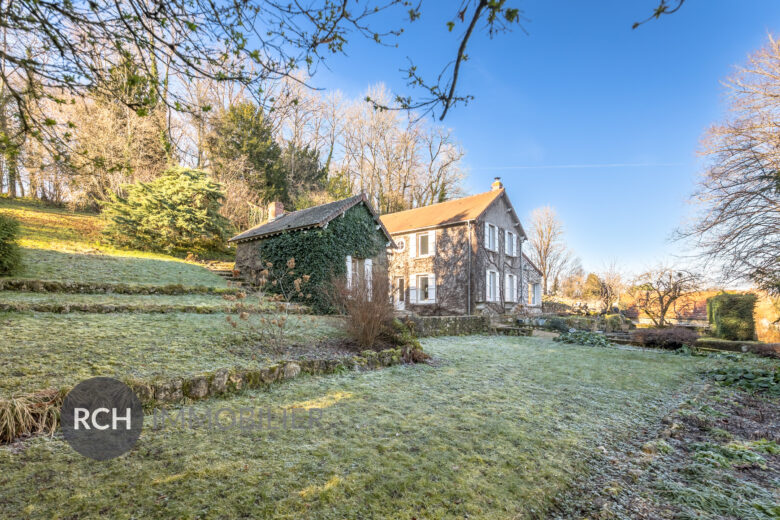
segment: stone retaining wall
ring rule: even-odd
[[[490,325],[490,321],[488,317],[484,316],[419,316],[408,318],[404,321],[409,324],[412,331],[417,337],[454,335],[464,335],[479,334],[488,332]]]
[[[107,294],[177,295],[188,294],[235,294],[239,292],[238,288],[230,287],[186,286],[174,284],[155,286],[105,283],[66,282],[58,281],[13,279],[0,279],[0,291],[17,291],[47,293],[49,292],[64,293]]]
[[[402,363],[400,348],[378,351],[365,351],[358,355],[329,360],[310,360],[288,361],[255,369],[223,369],[210,373],[152,382],[124,380],[134,391],[146,409],[170,403],[175,403],[228,394],[245,389],[258,388],[297,377],[301,374],[325,374],[345,370],[372,370]],[[69,389],[63,388],[58,390],[47,390],[6,398],[0,397],[0,416],[23,412],[32,419],[17,423],[14,431],[0,430],[0,444],[7,444],[21,437],[49,432],[58,425],[59,410]]]
[[[387,349],[378,352],[372,351],[363,351],[360,355],[326,360],[303,360],[282,362],[254,369],[244,368],[222,369],[215,372],[186,377],[153,382],[135,381],[126,381],[146,407],[153,407],[158,404],[182,402],[186,399],[195,400],[236,392],[244,389],[259,388],[277,382],[294,378],[302,374],[326,374],[344,370],[371,370],[394,365],[401,363],[401,349]]]

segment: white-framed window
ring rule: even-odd
[[[505,279],[505,302],[517,302],[517,276],[513,274],[506,274]]]
[[[352,258],[349,254],[346,258],[346,281],[347,289],[352,289],[353,271],[353,265]]]
[[[511,231],[507,230],[505,233],[505,251],[507,256],[514,257],[519,256],[517,255],[518,245],[517,238],[517,234]]]
[[[436,302],[436,282],[434,274],[426,273],[416,275],[411,278],[411,284],[409,288],[410,294],[409,299],[411,304],[431,304]]]
[[[404,238],[397,238],[399,239],[395,239],[395,242],[397,247],[394,252],[401,252],[405,251],[406,247],[406,239]]]
[[[499,275],[497,271],[493,270],[486,270],[486,302],[495,302],[499,301]]]
[[[427,257],[435,255],[435,230],[428,230],[430,231],[421,232],[411,235],[409,245],[410,249],[409,254],[410,257]]]
[[[498,251],[498,228],[493,224],[486,222],[485,225],[485,248],[491,251]]]
[[[529,283],[527,286],[527,305],[537,306],[541,304],[542,297],[541,292],[541,284],[537,283]]]

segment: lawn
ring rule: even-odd
[[[109,511],[116,518],[186,517],[335,518],[525,518],[545,516],[555,497],[575,481],[589,478],[589,460],[644,432],[658,428],[660,418],[701,386],[694,374],[703,360],[669,353],[561,345],[540,338],[478,337],[425,339],[422,345],[438,359],[436,365],[405,365],[368,373],[346,373],[330,376],[305,377],[261,391],[251,391],[223,400],[206,400],[195,405],[197,414],[209,408],[322,408],[321,428],[242,431],[191,430],[170,425],[158,432],[146,427],[135,450],[118,459],[98,464],[75,453],[58,436],[34,438],[21,446],[1,448],[0,515],[7,517],[64,518],[98,516]]]
[[[16,277],[30,279],[72,281],[87,283],[117,283],[155,285],[180,284],[190,286],[200,285],[205,286],[224,287],[226,283],[223,279],[199,265],[166,255],[144,252],[117,249],[101,242],[101,233],[104,223],[96,214],[78,213],[25,200],[12,200],[0,197],[0,214],[8,215],[21,222],[21,230],[18,242],[22,249],[24,270]]]
[[[149,380],[157,376],[173,377],[236,366],[249,366],[278,359],[278,354],[263,348],[241,322],[241,327],[235,329],[227,323],[225,314],[174,313],[170,314],[96,314],[82,313],[60,314],[24,312],[0,313],[0,327],[3,337],[0,346],[0,395],[72,384],[93,376],[135,377]],[[335,318],[308,316],[293,316],[289,328],[289,341],[312,343],[340,334]]]
[[[228,300],[217,294],[148,295],[140,294],[80,294],[58,293],[40,293],[16,291],[0,291],[0,303],[12,304],[21,308],[39,306],[57,306],[70,304],[85,305],[105,305],[137,309],[162,307],[193,306],[203,309],[214,310],[231,309],[235,307],[236,303]],[[243,302],[254,305],[258,302],[257,298],[249,296]]]

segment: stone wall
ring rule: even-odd
[[[181,378],[176,378],[154,382],[138,381],[126,381],[146,407],[153,407],[161,404],[203,399],[209,397],[232,393],[245,389],[258,388],[281,381],[294,378],[302,374],[326,374],[345,369],[352,370],[371,370],[394,365],[401,363],[401,348],[378,351],[365,351],[358,355],[326,360],[303,360],[282,362],[254,369],[247,368],[223,369],[210,373]]]
[[[414,334],[418,337],[432,336],[463,335],[480,334],[489,331],[490,321],[486,316],[415,316],[407,319],[406,322],[410,323]]]
[[[397,282],[399,277],[404,279],[404,291],[405,309],[422,315],[467,314],[468,310],[469,279],[468,266],[468,229],[465,223],[435,229],[435,255],[420,257],[421,256],[410,257],[411,243],[416,238],[417,232],[393,234],[393,238],[396,243],[403,241],[404,247],[402,251],[395,250],[388,256],[389,266],[388,272],[392,289],[393,303],[399,296]],[[436,299],[435,303],[416,304],[410,302],[410,287],[414,278],[422,274],[434,274],[436,278]]]

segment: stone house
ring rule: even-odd
[[[500,180],[496,178],[489,192],[382,216],[381,220],[395,241],[395,248],[388,250],[388,268],[393,302],[397,310],[426,314],[501,314],[513,312],[541,313],[541,272],[522,252],[522,246],[527,237]]]
[[[317,283],[327,283],[332,275],[346,274],[350,284],[363,279],[370,283],[374,276],[386,276],[387,263],[386,252],[395,243],[363,193],[346,199],[292,212],[285,212],[281,202],[271,202],[268,209],[269,219],[262,224],[239,234],[228,241],[236,245],[235,269],[240,272],[240,276],[251,283],[256,283],[265,267],[266,258],[264,248],[281,257],[281,262],[290,257],[295,257],[301,271],[311,275]],[[284,242],[284,251],[279,251],[279,241],[274,240],[281,235],[288,235],[292,240]],[[313,264],[330,263],[324,268],[307,270],[307,264]],[[370,256],[365,251],[374,251]]]

